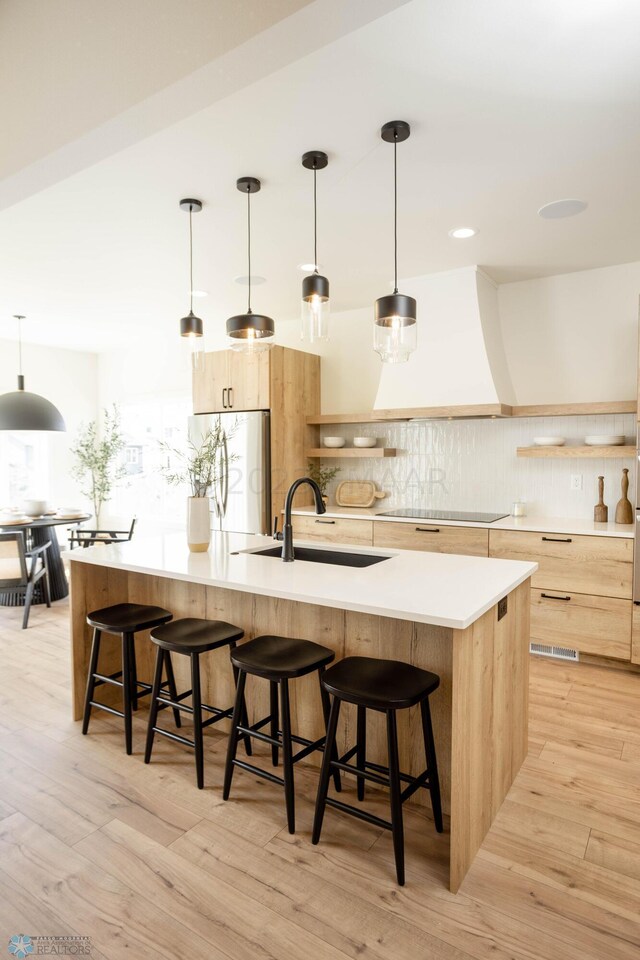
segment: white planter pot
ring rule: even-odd
[[[187,504],[187,539],[190,552],[204,552],[208,550],[211,538],[210,519],[210,503],[208,497],[189,497]]]

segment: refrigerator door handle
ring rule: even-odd
[[[223,435],[222,457],[221,462],[222,474],[220,478],[221,506],[221,516],[225,517],[228,503],[229,478],[228,474],[229,468],[228,445],[226,431]]]

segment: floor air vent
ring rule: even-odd
[[[559,659],[574,661],[579,661],[579,653],[577,650],[539,643],[531,642],[529,650],[531,654]]]

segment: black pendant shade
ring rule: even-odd
[[[21,321],[23,316],[15,316],[18,321],[19,339],[19,361],[18,390],[0,395],[0,430],[15,431],[53,431],[62,432],[66,431],[65,421],[59,411],[52,403],[42,396],[24,390],[24,378],[22,374]]]
[[[313,229],[314,251],[314,273],[303,278],[302,285],[301,339],[311,342],[329,339],[329,306],[330,292],[329,281],[326,277],[319,274],[317,244],[317,171],[325,169],[328,164],[328,156],[324,151],[312,150],[302,155],[302,166],[313,172]]]
[[[191,309],[189,314],[180,320],[180,335],[183,337],[203,337],[203,320],[196,316]]]

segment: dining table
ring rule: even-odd
[[[39,546],[48,542],[47,559],[49,571],[49,587],[52,601],[66,598],[69,593],[69,586],[62,559],[55,527],[64,525],[75,526],[90,519],[91,514],[81,514],[67,517],[54,515],[29,518],[22,522],[4,522],[0,516],[0,532],[23,531],[27,544],[27,549]],[[25,601],[24,591],[0,593],[0,606],[23,606]],[[41,603],[45,601],[44,592],[38,583],[34,592],[32,603]]]

